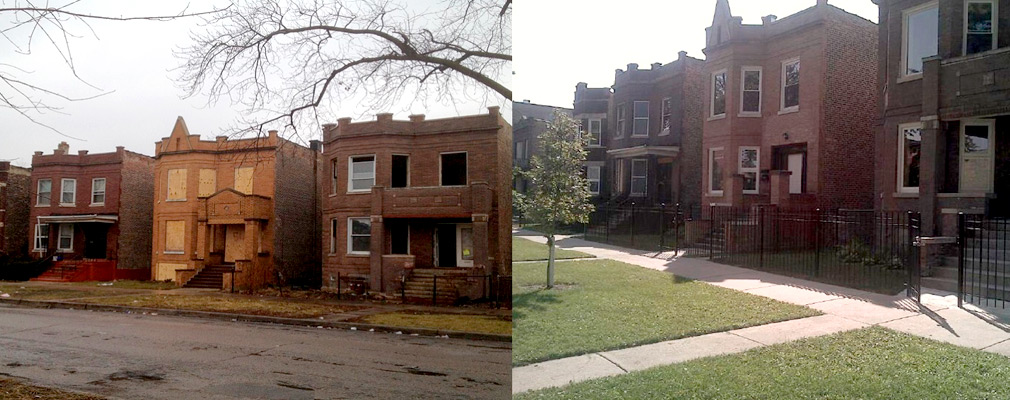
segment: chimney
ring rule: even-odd
[[[584,90],[588,88],[588,84],[585,82],[578,82],[576,86],[576,90]]]
[[[817,0],[817,6],[825,6],[828,4],[828,0]]]
[[[64,141],[58,145],[57,149],[54,150],[54,154],[64,155],[68,154],[70,147],[68,143]]]
[[[123,154],[125,151],[125,147],[123,146],[116,146],[116,150],[117,154]]]
[[[227,141],[228,137],[226,136],[216,136],[215,139],[218,144],[221,144]]]
[[[500,107],[498,106],[490,106],[489,108],[488,106],[489,115],[496,117],[500,116]]]
[[[310,149],[317,153],[321,152],[322,146],[322,142],[318,140],[310,140],[309,145],[310,143]]]
[[[655,70],[659,69],[664,64],[657,62],[653,63],[652,62],[651,67],[654,71]]]
[[[627,65],[627,69],[629,72],[638,70],[638,64],[636,63],[630,63],[628,64]]]
[[[377,121],[382,122],[388,122],[392,121],[393,115],[392,113],[380,113],[376,115],[377,119]]]
[[[689,54],[685,51],[679,51],[678,54],[678,60],[683,60],[687,58],[687,54]]]
[[[421,122],[425,120],[425,115],[423,114],[415,114],[409,116],[409,120],[412,122],[417,123]]]
[[[43,154],[43,152],[41,151],[35,151],[34,154],[36,156],[42,156]]]
[[[761,18],[763,26],[764,25],[768,25],[773,22],[774,22],[778,19],[776,15],[768,15]]]
[[[79,156],[84,156],[88,154],[90,152],[87,150],[79,150],[78,153]]]
[[[271,139],[276,139],[278,135],[278,131],[276,130],[268,130],[268,137]]]
[[[344,126],[348,125],[352,122],[352,118],[348,117],[343,117],[345,118],[339,118],[338,121],[338,126]]]
[[[326,123],[322,125],[323,131],[323,139],[328,142],[332,136],[336,135],[338,125],[334,123]]]

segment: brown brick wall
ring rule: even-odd
[[[274,225],[274,259],[276,269],[282,274],[287,283],[318,287],[320,278],[319,247],[320,235],[317,215],[318,203],[316,181],[316,165],[319,152],[305,147],[294,145],[290,143],[277,149],[275,166]]]
[[[29,228],[30,198],[31,188],[30,169],[12,166],[7,162],[0,162],[0,255],[5,255],[16,258],[27,256],[29,251],[29,242],[26,234]]]
[[[153,207],[154,193],[154,162],[153,158],[133,153],[127,152],[124,155],[121,174],[122,182],[118,195],[120,200],[119,245],[119,259],[118,268],[131,269],[150,269],[151,263]]]

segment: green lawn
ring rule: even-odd
[[[815,310],[698,282],[676,278],[667,273],[647,269],[611,260],[588,260],[557,263],[556,289],[544,290],[546,263],[513,264],[513,365],[523,365],[545,360],[620,348],[816,315]]]
[[[740,354],[707,358],[596,380],[514,396],[519,399],[907,399],[1010,399],[1010,358],[921,338],[877,327],[865,329],[756,349]]]
[[[530,240],[517,237],[513,237],[512,243],[513,261],[532,261],[547,260],[549,248],[544,244],[537,243]],[[588,254],[576,251],[560,249],[555,249],[555,259],[590,258],[594,256]]]

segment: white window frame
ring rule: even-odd
[[[629,191],[629,195],[635,197],[643,197],[647,196],[648,192],[648,176],[649,166],[648,159],[631,159],[631,175]],[[635,192],[635,179],[641,179],[645,181],[644,190],[643,192]],[[635,163],[643,163],[645,166],[645,175],[635,175]]]
[[[94,178],[92,181],[91,206],[105,206],[107,182],[106,178]],[[100,180],[102,183],[102,189],[100,193],[98,191],[96,188],[97,184]],[[102,202],[95,202],[95,196],[100,194],[102,196]]]
[[[338,229],[339,225],[338,223],[339,219],[333,218],[330,225],[331,230],[330,235],[330,248],[329,255],[334,255],[338,252],[337,245]]]
[[[53,184],[53,180],[50,178],[43,179],[38,179],[36,187],[36,206],[47,207],[51,206],[52,204]],[[49,191],[48,189],[49,197],[49,202],[45,204],[40,203],[40,194],[42,193],[41,188],[41,184],[44,180],[49,183]]]
[[[633,101],[632,106],[632,114],[633,120],[631,137],[637,137],[635,138],[645,137],[649,137],[650,125],[651,106],[650,101],[637,100],[639,101]],[[636,105],[643,102],[646,106],[646,115],[642,117],[636,115],[635,113]],[[635,131],[636,122],[641,119],[645,121],[645,133],[636,134]]]
[[[614,134],[614,139],[620,139],[624,137],[624,133],[626,126],[626,109],[627,103],[622,103],[617,106],[616,114],[617,123],[616,127],[616,131]]]
[[[615,188],[615,194],[619,194],[624,193],[624,185],[625,179],[624,175],[625,169],[625,159],[615,159],[615,178],[614,182]]]
[[[57,247],[58,252],[73,252],[74,224],[59,224]],[[62,240],[64,237],[64,227],[69,228],[69,247],[66,248],[62,247]]]
[[[35,230],[33,252],[44,253],[48,250],[49,238],[50,231],[49,224],[37,223],[35,226]]]
[[[740,107],[740,116],[746,117],[761,116],[763,99],[763,68],[759,66],[743,66],[741,70]],[[747,111],[744,109],[745,103],[746,81],[746,76],[748,72],[758,72],[758,88],[756,91],[758,94],[758,107],[757,111]]]
[[[728,94],[729,90],[728,83],[728,69],[722,69],[712,73],[710,80],[710,113],[709,115],[710,119],[718,119],[725,118],[728,107]],[[715,108],[716,100],[715,96],[716,92],[716,76],[723,75],[724,84],[723,103],[723,113],[717,115]]]
[[[961,184],[965,182],[964,173],[965,169],[961,166],[966,158],[964,145],[965,141],[965,131],[968,126],[983,126],[987,127],[989,138],[989,145],[986,156],[988,163],[989,176],[983,193],[992,193],[994,190],[995,182],[996,166],[995,162],[996,156],[996,132],[995,119],[967,119],[961,121],[958,137],[959,149],[958,157],[959,171],[959,191],[963,193],[976,192],[960,188]]]
[[[439,159],[438,178],[440,187],[465,187],[469,185],[469,169],[470,165],[469,156],[467,151],[452,151],[448,152],[443,152],[439,153]],[[465,180],[463,185],[444,185],[442,181],[442,157],[445,155],[452,155],[455,154],[464,154],[466,162],[466,172]]]
[[[897,151],[896,176],[897,177],[896,186],[898,193],[919,194],[919,187],[908,187],[904,186],[904,167],[905,163],[904,156],[905,152],[904,145],[904,138],[905,130],[910,129],[920,129],[920,147],[921,145],[921,131],[923,128],[923,123],[918,122],[909,123],[899,124],[897,135],[898,140]],[[921,168],[920,170],[920,186],[921,184]],[[921,165],[921,157],[920,159],[920,167]]]
[[[353,155],[348,157],[347,193],[371,193],[371,186],[375,186],[377,167],[377,158],[375,154],[363,154],[359,155]],[[353,189],[354,174],[353,171],[354,159],[359,158],[367,158],[372,157],[372,184],[366,189]]]
[[[599,165],[586,165],[586,178],[589,183],[588,187],[591,194],[595,195],[599,195],[601,191],[602,177],[602,167]],[[591,178],[591,174],[590,171],[594,170],[595,168],[596,174],[596,179]],[[595,191],[592,190],[592,185],[595,181],[597,190]]]
[[[787,66],[793,64],[798,64],[801,66],[799,80],[796,85],[802,88],[802,65],[799,57],[782,61],[781,65],[780,88],[780,114],[799,111],[801,100],[802,98],[798,92],[797,94],[798,97],[796,106],[785,107],[787,74]]]
[[[742,189],[742,193],[747,194],[760,194],[760,147],[756,146],[740,146],[738,149],[737,159],[738,157],[738,172],[741,176],[746,173],[755,173],[755,188],[751,190]],[[742,153],[746,150],[752,150],[756,151],[756,167],[744,167],[743,164]]]
[[[724,190],[713,190],[712,180],[713,176],[713,164],[714,156],[715,152],[720,151],[724,151],[724,147],[715,147],[709,148],[708,155],[708,165],[707,169],[708,173],[708,193],[713,196],[721,196],[724,194]],[[725,161],[725,153],[724,155],[724,163]],[[725,167],[723,167],[723,171],[725,171]]]
[[[989,51],[997,49],[998,45],[999,5],[999,1],[995,0],[969,0],[964,2],[963,25],[962,23],[963,32],[962,55],[968,55],[967,51],[968,25],[968,10],[971,3],[988,3],[992,5],[992,16],[993,20],[992,27],[992,45]]]
[[[598,147],[602,146],[602,119],[598,118],[590,118],[588,121],[588,125],[589,125],[587,130],[588,134],[588,145],[591,147]],[[597,123],[598,129],[594,138],[593,126],[594,122]]]
[[[76,179],[72,178],[62,178],[61,181],[60,206],[75,206],[76,202],[76,192],[77,190]],[[72,201],[68,203],[63,201],[64,196],[63,195],[68,192],[66,190],[66,182],[73,182],[73,191],[68,193],[71,193]]]
[[[665,97],[661,103],[661,128],[659,136],[666,136],[670,134],[672,130],[672,97]]]
[[[906,81],[918,79],[922,78],[922,73],[907,73],[908,69],[908,25],[909,15],[927,10],[931,8],[938,8],[938,1],[933,1],[921,5],[902,10],[902,17],[901,46],[901,57],[899,75],[899,83]],[[936,22],[939,26],[939,21]]]
[[[372,222],[370,217],[349,217],[347,220],[347,246],[346,250],[348,255],[369,255],[371,250],[365,251],[353,251],[353,237],[357,236],[361,237],[366,235],[361,234],[353,235],[353,220],[363,220],[368,221],[369,227],[370,229]],[[371,239],[371,232],[367,236]]]

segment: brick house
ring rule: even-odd
[[[728,0],[718,0],[712,24],[706,31],[705,79],[702,180],[704,205],[748,206],[754,204],[772,204],[791,207],[856,208],[866,209],[872,206],[873,180],[868,168],[873,165],[875,84],[877,30],[875,24],[820,0],[810,8],[781,19],[771,16],[764,17],[760,25],[743,24],[741,18],[732,15]]]
[[[513,167],[525,170],[529,168],[532,156],[538,153],[538,138],[546,129],[549,122],[553,121],[556,110],[571,116],[573,111],[567,108],[536,104],[527,100],[520,102],[514,102],[512,119],[513,131]],[[513,181],[513,189],[521,193],[526,193],[529,189],[527,179],[519,177]]]
[[[680,52],[677,60],[667,64],[655,63],[648,69],[640,69],[637,63],[628,64],[627,70],[616,70],[613,89],[590,88],[581,83],[576,87],[575,102],[577,116],[588,119],[589,130],[594,130],[595,120],[606,121],[607,128],[601,128],[599,143],[591,146],[591,154],[605,153],[605,163],[599,177],[607,176],[609,184],[601,186],[601,196],[613,204],[634,203],[649,206],[678,203],[697,204],[700,197],[699,178],[695,173],[700,167],[701,117],[701,99],[696,94],[701,92],[705,81],[702,72],[704,61],[687,56],[686,52]],[[606,115],[601,109],[603,97],[609,93]],[[591,131],[591,137],[596,138],[596,133]]]
[[[879,60],[877,93],[879,97],[879,123],[877,139],[875,187],[877,208],[887,210],[916,210],[922,213],[923,235],[956,235],[958,213],[983,214],[992,218],[1010,217],[1010,141],[1002,138],[1010,127],[1010,87],[1006,67],[1010,61],[1010,1],[1000,0],[901,0],[876,0],[879,10]]]
[[[31,169],[14,166],[7,162],[0,162],[0,260],[7,258],[23,258],[29,254],[29,237],[25,234],[29,231],[31,186]]]
[[[581,123],[583,133],[588,136],[588,152],[585,165],[586,171],[586,177],[589,181],[590,193],[594,195],[594,201],[601,202],[609,196],[606,162],[606,151],[610,130],[607,117],[611,93],[611,88],[589,88],[587,83],[581,82],[576,85],[573,106],[573,117]]]
[[[318,203],[316,168],[318,161],[318,142],[310,149],[281,138],[273,130],[265,137],[233,140],[221,135],[213,141],[202,141],[198,135],[190,135],[184,120],[179,116],[170,136],[156,143],[154,162],[152,275],[155,280],[171,280],[189,287],[229,288],[233,284],[241,288],[254,288],[269,284],[318,284]]]
[[[475,299],[487,294],[487,275],[511,275],[511,152],[513,145],[511,126],[502,118],[497,107],[489,107],[489,114],[428,120],[422,115],[412,115],[409,121],[394,121],[391,114],[379,114],[376,121],[352,123],[350,118],[340,119],[338,124],[323,125],[326,171],[322,212],[325,242],[323,250],[323,288],[332,290],[357,280],[373,291],[428,300],[432,298],[433,275],[437,277],[439,301],[449,302],[461,297]]]
[[[32,157],[30,226],[24,233],[31,241],[32,256],[42,259],[52,256],[58,261],[39,279],[55,279],[58,272],[64,280],[148,279],[150,270],[151,208],[153,173],[153,159],[145,155],[128,151],[118,146],[115,152],[91,154],[85,149],[70,155],[68,143],[62,142],[52,154],[46,155],[39,151]]]

